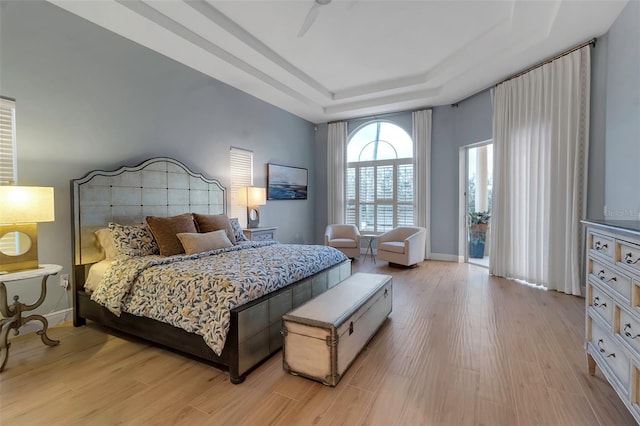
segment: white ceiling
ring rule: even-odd
[[[491,85],[516,72],[607,31],[628,0],[571,0],[523,1],[519,0],[419,1],[336,0],[319,8],[317,18],[305,35],[297,36],[314,0],[239,0],[227,1],[205,0],[48,0],[56,5],[114,32],[296,115],[316,123],[359,116],[454,103]]]

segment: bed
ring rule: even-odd
[[[190,171],[185,165],[173,159],[161,157],[148,160],[134,167],[124,167],[111,171],[93,171],[79,179],[72,180],[74,274],[73,287],[73,326],[82,326],[89,320],[227,369],[232,383],[241,383],[249,372],[280,349],[282,345],[281,318],[283,314],[339,283],[351,274],[351,263],[340,253],[328,252],[328,247],[279,244],[274,242],[258,243],[237,241],[231,246],[200,252],[162,256],[156,254],[142,257],[119,256],[105,264],[105,249],[98,244],[96,235],[112,226],[132,226],[143,223],[148,216],[161,219],[179,216],[187,213],[206,217],[226,214],[227,192],[218,181]],[[194,300],[199,300],[197,321],[174,316],[162,316],[169,312],[194,312]],[[215,299],[228,309],[206,311],[215,304],[207,303],[207,309],[203,309],[202,299]],[[224,299],[223,289],[234,288],[233,298]],[[85,283],[96,280],[96,274],[99,282],[90,292]],[[185,282],[190,291],[177,287],[176,281]],[[220,276],[216,267],[229,275]],[[193,297],[194,288],[199,293]]]

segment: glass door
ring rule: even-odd
[[[489,249],[491,242],[490,220],[491,216],[492,175],[493,165],[493,146],[491,142],[469,146],[466,150],[467,179],[466,186],[466,210],[467,214],[466,227],[467,233],[466,258],[468,262],[489,267]]]

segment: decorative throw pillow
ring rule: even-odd
[[[212,215],[205,215],[196,213],[192,213],[198,228],[198,232],[202,233],[206,233],[219,230],[225,230],[226,233],[229,240],[235,245],[236,241],[230,221],[226,214]]]
[[[225,230],[219,230],[206,233],[178,233],[177,236],[182,244],[187,255],[209,251],[233,246],[233,245],[227,236]]]
[[[246,237],[240,224],[238,218],[231,218],[230,221],[233,231],[233,232],[236,242],[241,242],[248,241],[250,240]]]
[[[180,241],[177,236],[178,233],[198,233],[191,213],[185,213],[185,214],[169,217],[146,216],[146,221],[150,228],[155,238],[162,256],[170,256],[184,253],[184,249]]]
[[[119,254],[115,246],[112,234],[109,228],[102,228],[94,232],[99,246],[103,251],[105,255],[105,259],[110,260],[114,259]]]
[[[131,257],[159,254],[159,250],[158,246],[147,224],[123,225],[109,222],[108,227],[111,232],[115,248],[119,254]]]

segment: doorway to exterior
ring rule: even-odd
[[[491,242],[491,231],[490,227],[492,206],[493,145],[491,140],[462,147],[460,155],[461,198],[460,252],[464,254],[466,262],[489,267],[489,250]]]

